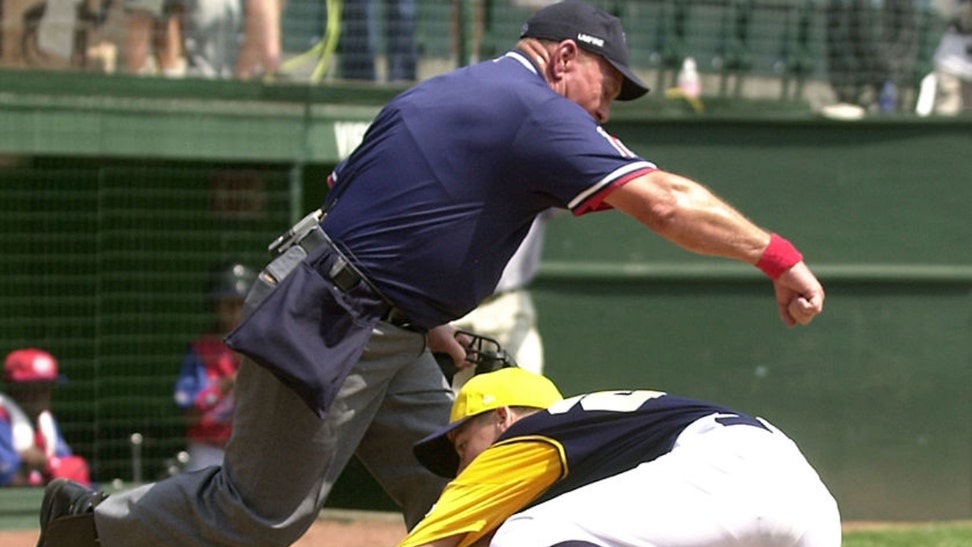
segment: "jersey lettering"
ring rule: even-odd
[[[548,408],[548,412],[553,415],[565,413],[579,403],[581,408],[586,411],[634,412],[640,408],[645,402],[665,395],[665,393],[651,390],[622,391],[605,391],[586,394],[562,400]]]
[[[622,143],[618,138],[613,136],[610,134],[599,125],[597,128],[598,133],[607,140],[612,147],[617,151],[621,157],[630,158],[635,157],[635,154]]]

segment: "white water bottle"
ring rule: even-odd
[[[699,97],[701,90],[700,78],[697,69],[696,63],[693,57],[685,57],[682,67],[678,75],[678,87],[685,97],[695,98]]]

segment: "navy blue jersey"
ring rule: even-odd
[[[552,207],[569,209],[576,215],[604,208],[603,199],[613,188],[654,169],[654,165],[635,155],[603,130],[592,116],[575,103],[554,92],[527,57],[516,50],[504,56],[428,79],[391,100],[371,124],[360,146],[332,172],[323,228],[374,283],[419,325],[428,328],[462,317],[493,291],[505,265],[527,233],[536,214]]]
[[[639,390],[635,391],[605,391],[576,396],[556,403],[547,410],[523,418],[515,423],[497,439],[493,445],[542,440],[557,446],[561,453],[563,476],[532,504],[537,504],[563,493],[634,468],[671,451],[678,436],[690,424],[703,417],[718,413],[716,420],[724,425],[744,424],[766,427],[755,418],[720,405],[653,391]]]

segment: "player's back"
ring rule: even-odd
[[[671,450],[677,438],[689,425],[706,416],[719,415],[726,425],[743,424],[765,428],[756,418],[720,405],[650,390],[595,392],[568,398],[553,405],[545,411],[530,415],[518,421],[499,437],[496,444],[515,443],[519,438],[531,441],[543,439],[558,447],[563,459],[565,476],[551,487],[537,502],[553,497],[559,494],[633,468],[642,463],[653,460]]]

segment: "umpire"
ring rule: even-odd
[[[59,545],[67,535],[76,543],[84,532],[107,547],[126,545],[289,545],[313,523],[331,488],[353,454],[359,458],[402,509],[408,526],[416,524],[436,499],[445,483],[419,465],[410,447],[448,420],[453,395],[429,351],[447,352],[461,365],[465,351],[448,325],[493,292],[502,271],[538,213],[552,207],[570,210],[575,216],[612,208],[636,218],[657,234],[690,251],[734,259],[760,267],[771,278],[778,310],[786,325],[805,324],[823,309],[824,291],[794,246],[750,221],[701,184],[663,170],[632,152],[600,126],[609,118],[612,100],[634,100],[649,91],[630,67],[622,26],[618,18],[583,2],[567,1],[538,10],[525,24],[516,47],[503,56],[425,80],[392,100],[375,118],[361,144],[328,178],[332,187],[319,214],[312,214],[272,246],[281,255],[265,268],[247,298],[247,318],[227,339],[232,348],[246,355],[236,382],[237,409],[223,464],[104,497],[70,482],[48,486],[41,510],[42,545]]]

